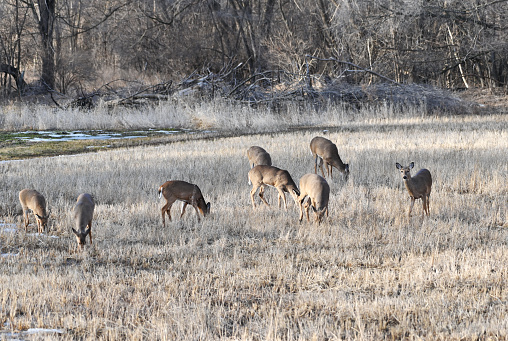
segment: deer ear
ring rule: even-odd
[[[209,201],[206,205],[207,211],[207,213],[211,213],[210,212],[211,203]]]
[[[89,234],[90,230],[90,228],[87,228],[85,231],[84,236],[85,234],[85,237]]]
[[[400,170],[402,167],[397,161],[396,166],[396,168]]]
[[[411,162],[409,166],[410,169],[414,168],[414,162]]]
[[[73,233],[77,236],[78,236],[78,232],[73,228],[71,228]]]

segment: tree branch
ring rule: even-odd
[[[388,81],[397,85],[401,85],[400,83],[385,76],[373,71],[369,69],[366,69],[353,63],[345,61],[342,61],[332,57],[328,58],[321,58],[309,55],[306,55],[306,58],[317,59],[315,60],[324,61],[331,61],[342,64],[348,65],[367,73],[369,73]]]

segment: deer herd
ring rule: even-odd
[[[334,166],[342,175],[343,179],[347,181],[349,174],[349,165],[344,163],[339,156],[337,146],[331,141],[322,137],[314,137],[310,143],[310,149],[314,159],[314,173],[305,174],[300,180],[298,187],[291,177],[288,171],[273,166],[270,154],[260,146],[252,146],[247,151],[247,155],[251,169],[248,173],[249,184],[253,186],[250,195],[253,208],[256,209],[255,195],[259,188],[258,195],[265,205],[270,206],[264,197],[265,186],[274,187],[278,192],[278,206],[281,207],[281,198],[287,210],[286,192],[292,196],[300,211],[299,221],[302,222],[304,209],[309,222],[309,208],[315,213],[315,222],[319,224],[329,213],[328,207],[330,194],[330,188],[323,169],[324,164],[328,176],[332,179],[332,171]],[[171,222],[171,207],[177,201],[182,201],[183,205],[180,217],[181,219],[188,204],[194,207],[199,222],[201,213],[205,218],[210,212],[210,202],[206,202],[200,189],[197,185],[182,181],[175,180],[166,182],[158,188],[159,198],[165,197],[166,203],[161,210],[163,227],[165,227],[165,214]],[[414,165],[412,161],[409,166],[405,167],[396,162],[396,167],[401,173],[404,184],[409,194],[411,201],[408,215],[410,217],[416,199],[422,199],[423,206],[422,217],[430,215],[429,208],[429,201],[432,184],[432,179],[430,171],[426,169],[421,169],[412,177],[410,172]],[[92,222],[95,205],[93,196],[87,193],[83,193],[78,196],[74,209],[75,228],[71,229],[76,237],[79,249],[83,248],[86,243],[87,235],[92,245]],[[28,213],[31,210],[35,216],[39,233],[45,232],[49,216],[44,196],[35,190],[31,189],[24,189],[18,193],[22,208],[26,233],[29,223]],[[322,176],[316,174],[319,166]]]

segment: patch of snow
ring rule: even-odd
[[[4,258],[11,257],[15,257],[19,256],[19,253],[7,253],[3,254],[0,254],[0,257]]]
[[[63,330],[55,329],[51,329],[35,328],[31,328],[23,332],[28,334],[47,333],[52,333],[63,334],[64,332]]]

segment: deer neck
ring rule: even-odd
[[[415,188],[414,183],[412,178],[408,176],[408,178],[404,180],[403,179],[406,188],[408,191],[410,195],[410,196],[414,197],[414,190]]]
[[[342,172],[344,172],[345,168],[345,166],[339,156],[337,159],[335,159],[329,160],[332,162],[327,162]]]

